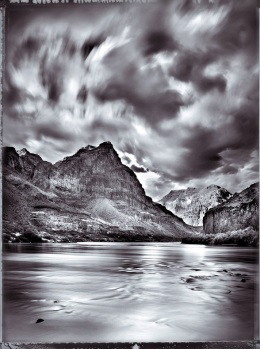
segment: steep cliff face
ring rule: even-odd
[[[259,199],[258,201],[259,193],[259,184],[255,183],[248,188],[239,193],[235,193],[231,198],[224,203],[216,207],[209,210],[205,215],[203,222],[203,227],[205,232],[210,234],[225,233],[229,231],[235,231],[241,229],[246,229],[250,227],[257,232],[259,225],[259,218],[258,213]]]
[[[133,240],[165,241],[178,238],[194,230],[160,204],[154,203],[151,198],[147,197],[134,172],[124,165],[110,142],[105,142],[96,147],[88,146],[81,149],[75,154],[65,158],[54,165],[41,159],[38,155],[30,153],[24,149],[19,153],[13,148],[6,148],[4,152],[4,200],[9,204],[4,205],[4,231],[8,236],[12,235],[16,241],[22,238],[25,232],[32,231],[43,239],[58,241],[67,241],[68,237],[74,236],[73,241],[104,240],[114,241]]]
[[[111,143],[106,142],[97,147],[93,147],[89,146],[81,149],[74,155],[66,158],[54,166],[46,162],[42,162],[36,167],[32,182],[45,190],[51,190],[58,195],[66,200],[66,198],[79,198],[85,203],[91,199],[103,197],[114,201],[118,200],[122,200],[129,205],[141,209],[145,209],[148,204],[151,205],[151,201],[146,197],[143,189],[133,172],[127,167],[122,165],[121,161]]]
[[[202,189],[192,188],[188,188],[184,190],[173,190],[162,199],[159,202],[164,205],[177,216],[181,217],[184,221],[186,223],[193,226],[203,226],[203,218],[205,214],[209,209],[218,205],[224,202],[231,197],[231,193],[230,193],[225,189],[215,185],[212,185]]]

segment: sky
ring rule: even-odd
[[[158,201],[170,191],[191,187],[203,188],[214,183],[235,193],[258,181],[258,103],[258,19],[254,0],[241,1],[233,0],[166,0],[159,2],[140,4],[110,4],[9,6],[7,10],[5,75],[4,90],[3,144],[18,149],[24,148],[53,163],[75,153],[80,148],[90,144],[96,146],[105,141],[110,141],[118,153],[123,163],[132,168],[149,196]]]

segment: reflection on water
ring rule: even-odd
[[[83,243],[81,244],[9,244],[4,247],[3,275],[4,311],[3,331],[4,341],[37,342],[157,342],[231,340],[249,340],[254,338],[254,307],[256,307],[255,292],[257,269],[257,250],[249,248],[192,246],[173,243],[103,243]],[[42,323],[36,323],[37,319],[44,319]]]

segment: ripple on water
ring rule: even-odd
[[[240,250],[235,250],[229,260],[225,249],[205,248],[202,255],[198,256],[181,246],[176,247],[171,244],[149,247],[149,255],[144,244],[137,248],[131,244],[88,248],[81,247],[78,252],[77,246],[72,247],[74,258],[67,261],[61,250],[56,252],[52,263],[45,262],[52,255],[50,246],[46,257],[42,248],[41,253],[29,253],[21,258],[22,253],[11,253],[4,274],[5,300],[5,318],[4,331],[5,336],[14,336],[40,342],[47,338],[63,340],[77,341],[108,341],[115,337],[118,342],[133,340],[131,334],[147,336],[152,335],[153,341],[176,340],[176,334],[179,341],[206,340],[242,340],[250,337],[253,318],[253,297],[255,284],[254,275],[256,269],[251,260],[239,259]],[[32,326],[39,317],[45,320],[42,325]],[[74,328],[68,335],[63,328]],[[249,249],[248,254],[250,258],[254,251]],[[247,282],[240,282],[243,277]]]

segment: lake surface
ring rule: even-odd
[[[200,245],[183,245],[176,243],[82,243],[78,244],[4,244],[3,263],[3,300],[4,304],[3,341],[24,342],[155,342],[237,340],[253,340],[255,331],[255,326],[258,310],[256,294],[258,279],[258,250],[251,248],[225,247],[208,247]],[[37,319],[44,319],[42,323],[36,323]]]

